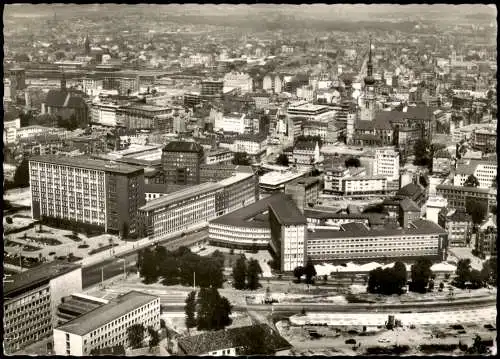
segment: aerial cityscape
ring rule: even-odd
[[[497,238],[497,11],[495,5],[287,5],[171,4],[167,5],[81,4],[9,4],[4,6],[3,185],[3,355],[232,356],[497,355]]]

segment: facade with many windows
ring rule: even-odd
[[[131,291],[83,315],[72,320],[53,330],[54,350],[55,355],[88,356],[93,349],[100,349],[120,345],[128,347],[127,329],[134,324],[142,324],[146,328],[151,326],[156,330],[160,330],[160,301],[159,297],[135,291]]]
[[[423,257],[440,261],[446,260],[448,243],[446,231],[436,224],[425,220],[416,220],[411,223],[409,228],[399,229],[370,230],[364,225],[359,223],[342,225],[341,231],[319,230],[308,233],[307,246],[307,256],[316,262],[374,261],[386,258],[401,258],[412,259]]]
[[[478,179],[479,185],[478,187],[487,189],[492,187],[493,182],[497,175],[497,162],[492,162],[479,160],[467,160],[458,164],[455,175],[453,181],[454,186],[463,186],[469,176],[472,175]]]
[[[4,302],[3,307],[4,349],[6,354],[12,353],[24,347],[52,334],[52,330],[57,324],[57,307],[63,297],[82,290],[82,281],[81,266],[64,262],[55,261],[47,264],[43,264],[35,268],[10,277],[8,281],[4,281]]]
[[[231,177],[216,183],[210,182],[191,187],[167,194],[159,198],[150,201],[140,209],[141,219],[141,232],[143,236],[147,236],[152,240],[160,240],[177,231],[186,230],[193,226],[198,225],[253,203],[258,199],[258,184],[256,176],[252,173],[238,172]]]
[[[106,232],[119,232],[125,235],[137,235],[137,216],[138,208],[145,203],[144,188],[144,169],[124,164],[82,157],[68,157],[40,156],[30,159],[30,185],[32,197],[32,218],[51,220],[56,224],[62,222],[74,222],[100,229]]]
[[[486,188],[468,187],[448,185],[441,184],[436,187],[437,194],[447,199],[448,201],[448,205],[452,208],[465,208],[467,199],[469,198],[481,201],[487,202],[490,207],[497,204],[497,188]]]

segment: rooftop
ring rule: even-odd
[[[416,235],[441,234],[446,233],[445,230],[438,225],[431,221],[418,219],[410,223],[414,224],[408,228],[394,228],[390,226],[387,226],[382,229],[372,229],[368,231],[354,230],[339,231],[333,230],[326,230],[324,229],[318,230],[308,233],[309,239],[336,238],[347,238],[370,237],[393,236]]]
[[[287,183],[292,180],[296,179],[305,175],[305,172],[294,172],[290,171],[282,172],[273,171],[273,172],[266,173],[259,178],[260,185],[269,186],[275,186]]]
[[[267,324],[258,324],[260,325],[232,328],[223,330],[207,332],[197,335],[180,338],[178,342],[179,348],[182,352],[188,355],[201,355],[224,349],[244,347],[247,343],[246,339],[250,337],[261,336],[266,339],[266,344],[274,351],[278,351],[290,348],[292,346]],[[260,353],[250,353],[253,354],[262,354]]]
[[[43,156],[34,156],[30,158],[30,161],[35,161],[39,162],[56,164],[65,166],[83,168],[121,174],[131,174],[143,171],[145,170],[143,168],[122,163],[118,163],[113,161],[108,161],[100,159],[96,159],[83,156],[68,157],[52,155],[47,155]]]
[[[79,268],[80,268],[80,265],[59,261],[53,261],[55,262],[46,263],[24,272],[9,277],[12,282],[4,282],[4,299],[15,296],[32,287],[41,285],[48,282],[52,279],[70,272]]]
[[[416,203],[412,200],[408,198],[404,198],[404,199],[400,201],[399,205],[401,209],[405,212],[420,212],[420,209]]]
[[[112,300],[107,304],[102,305],[87,313],[68,322],[57,328],[62,331],[82,336],[87,334],[116,319],[154,300],[158,299],[159,297],[136,291],[131,291]]]
[[[270,223],[262,221],[254,221],[253,219],[259,215],[268,211],[271,206],[274,212],[282,217],[290,216],[290,218],[284,220],[291,221],[296,220],[301,223],[306,221],[304,216],[300,212],[290,197],[282,193],[278,193],[260,200],[250,205],[217,218],[211,221],[211,223],[234,226],[247,227],[268,228]],[[289,211],[285,210],[286,207],[290,207],[293,209]]]
[[[165,152],[195,152],[200,153],[198,152],[203,152],[203,147],[202,149],[201,145],[196,142],[180,141],[172,141],[165,146],[163,150]]]
[[[159,209],[184,200],[200,195],[215,191],[223,187],[218,183],[203,183],[198,185],[192,186],[173,192],[169,194],[153,200],[147,203],[138,210],[142,211],[149,211]]]

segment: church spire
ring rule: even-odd
[[[85,54],[88,55],[90,54],[90,42],[89,37],[87,32],[87,36],[86,34],[84,41]]]
[[[365,78],[365,84],[368,85],[372,85],[376,82],[375,81],[373,77],[373,72],[372,53],[372,45],[371,36],[370,34],[369,41],[369,58],[367,64],[367,75]]]

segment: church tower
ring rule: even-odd
[[[84,45],[85,55],[89,55],[91,50],[90,47],[90,42],[88,34],[87,34],[84,40]]]
[[[364,87],[362,96],[361,101],[361,108],[360,119],[366,121],[372,121],[375,116],[375,80],[373,76],[372,48],[371,37],[370,35],[369,52],[369,58],[367,64],[367,75],[364,80]]]

